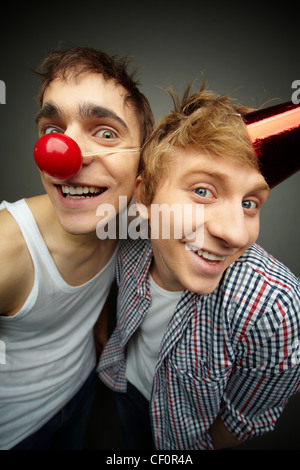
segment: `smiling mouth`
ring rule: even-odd
[[[188,243],[186,245],[188,249],[192,251],[198,255],[198,256],[203,258],[208,262],[213,264],[218,263],[225,260],[226,258],[226,256],[222,256],[216,255],[205,250],[199,249]]]
[[[84,199],[96,197],[106,191],[107,189],[106,187],[102,188],[103,187],[85,186],[78,186],[62,185],[60,186],[63,197],[73,199]]]

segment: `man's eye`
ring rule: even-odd
[[[44,134],[57,133],[61,133],[63,132],[58,129],[59,128],[53,127],[48,127],[44,130]]]
[[[117,138],[116,134],[112,131],[107,129],[105,129],[98,131],[96,134],[97,137],[107,140],[109,140]]]
[[[248,210],[257,208],[257,204],[253,201],[252,201],[247,200],[242,202],[242,206],[243,208]]]
[[[200,196],[201,197],[212,197],[213,195],[211,191],[205,188],[201,187],[194,189],[196,195]]]

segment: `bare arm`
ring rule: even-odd
[[[34,271],[32,261],[23,237],[17,224],[10,214],[5,209],[0,212],[0,224],[1,228],[0,235],[0,309],[0,315],[13,315],[18,312],[26,300],[32,288],[34,276]]]

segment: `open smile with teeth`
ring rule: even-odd
[[[91,186],[77,186],[61,185],[61,189],[63,196],[67,198],[78,199],[90,198],[95,197],[104,192],[108,189],[107,188],[103,188]]]
[[[199,256],[203,258],[209,262],[214,263],[221,262],[219,261],[224,261],[226,257],[224,256],[219,256],[204,250],[198,248],[193,246],[193,245],[187,243],[186,245],[188,249],[189,249],[194,252]]]

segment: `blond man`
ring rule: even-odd
[[[124,433],[125,449],[204,450],[231,447],[247,439],[272,430],[288,399],[299,387],[300,370],[298,353],[300,341],[299,314],[299,281],[289,270],[255,243],[259,233],[260,211],[269,194],[269,186],[262,175],[242,117],[249,110],[232,104],[229,98],[201,90],[190,97],[188,89],[181,102],[174,98],[175,110],[161,119],[143,150],[141,170],[135,193],[138,208],[142,218],[148,223],[149,239],[144,236],[127,242],[120,251],[117,268],[117,279],[119,286],[117,326],[102,356],[98,371],[103,381],[115,391]],[[153,206],[172,208],[169,214],[170,229],[168,237],[164,232],[164,217],[154,217]],[[189,218],[183,217],[188,209]]]

